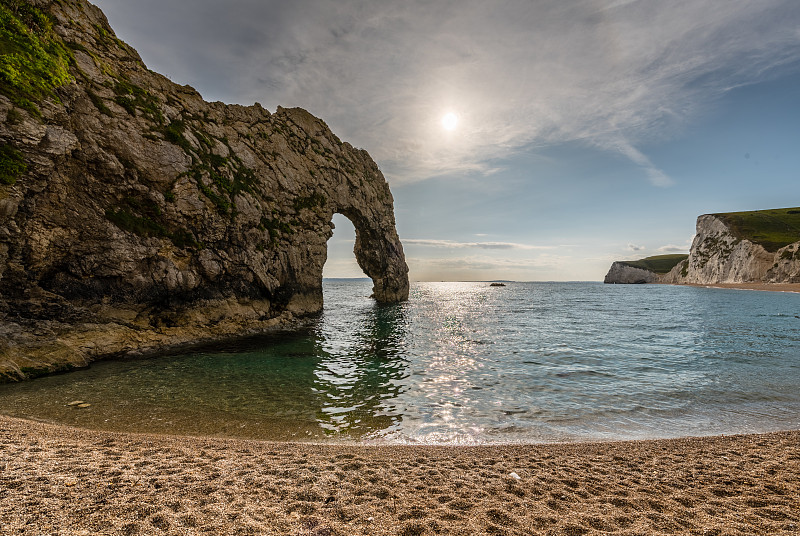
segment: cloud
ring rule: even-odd
[[[564,262],[563,258],[555,256],[544,256],[533,259],[519,259],[499,258],[482,255],[474,255],[455,258],[431,258],[409,257],[407,260],[413,277],[425,280],[486,279],[496,277],[506,277],[516,279],[525,279],[549,269],[554,269]]]
[[[641,251],[647,248],[644,247],[646,246],[642,246],[633,244],[628,244],[627,247],[628,250],[636,252],[637,251]]]
[[[669,253],[688,253],[689,249],[689,245],[673,245],[671,244],[669,245],[662,246],[658,248],[658,252]]]
[[[460,242],[448,240],[422,239],[402,239],[403,244],[407,246],[412,245],[428,247],[451,249],[461,249],[472,248],[490,250],[509,250],[513,249],[522,250],[536,250],[553,249],[553,246],[534,246],[523,244],[503,242]]]
[[[616,140],[610,139],[600,139],[595,142],[598,146],[612,147],[630,160],[644,169],[649,180],[653,185],[661,187],[673,186],[674,181],[652,163],[649,158],[640,151],[634,147],[624,138],[621,137]]]
[[[614,153],[642,169],[643,178],[660,188],[674,183],[647,155],[643,147],[685,129],[727,90],[767,78],[776,68],[796,64],[800,58],[800,11],[795,0],[724,0],[531,2],[527,0],[461,0],[382,2],[363,0],[314,1],[238,0],[222,3],[209,0],[95,0],[110,13],[114,26],[123,25],[150,67],[195,86],[209,98],[248,104],[256,100],[273,110],[277,105],[301,106],[322,117],[340,137],[369,150],[391,181],[410,182],[448,173],[492,173],[502,159],[532,147],[576,141]],[[460,127],[449,134],[441,128],[440,119],[448,110],[459,113]]]

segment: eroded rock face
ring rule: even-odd
[[[694,284],[743,283],[751,282],[784,283],[800,281],[800,241],[789,245],[775,252],[769,252],[762,246],[736,236],[723,221],[713,215],[701,215],[697,221],[697,232],[691,248],[689,258],[661,277],[661,282],[677,284],[685,283]]]
[[[737,238],[721,220],[712,215],[701,215],[697,221],[697,232],[692,245],[687,263],[677,266],[673,271],[675,276],[680,276],[680,282],[697,284],[720,283],[740,283],[760,280],[773,263],[774,255],[768,252],[760,245]]]
[[[135,51],[117,39],[100,10],[83,0],[36,1],[35,5],[55,19],[54,31],[75,55],[70,71],[75,80],[57,90],[57,97],[38,102],[41,118],[0,95],[0,142],[22,155],[27,169],[11,184],[0,183],[0,373],[8,379],[80,365],[102,356],[157,351],[187,343],[258,332],[322,309],[321,279],[335,212],[352,220],[357,234],[354,252],[363,271],[373,279],[375,300],[394,303],[408,298],[408,271],[395,227],[393,199],[383,175],[367,153],[339,140],[322,120],[301,109],[282,109],[272,114],[257,104],[249,107],[205,102],[195,90],[148,71]]]
[[[606,275],[604,279],[604,283],[609,284],[636,284],[655,283],[659,282],[659,275],[652,271],[630,266],[622,262],[614,262]]]
[[[772,266],[767,272],[763,279],[765,282],[776,283],[800,283],[800,241],[799,241],[779,249],[775,256],[775,261]]]
[[[788,245],[774,252],[768,251],[761,245],[737,235],[722,219],[715,215],[702,215],[697,219],[696,234],[687,259],[680,262],[668,273],[662,274],[627,265],[623,262],[614,262],[605,278],[605,283],[654,283],[711,285],[725,283],[800,283],[800,241]]]

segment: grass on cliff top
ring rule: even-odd
[[[662,274],[668,273],[670,270],[682,261],[688,258],[688,254],[668,254],[664,255],[653,256],[634,261],[619,261],[625,265],[651,271],[655,273]]]
[[[52,21],[46,14],[23,0],[1,0],[0,5],[0,92],[11,100],[15,105],[27,110],[37,116],[41,116],[36,103],[48,97],[56,98],[55,89],[64,85],[71,80],[69,68],[73,56],[53,30]]]
[[[772,209],[767,210],[713,214],[715,216],[725,222],[737,238],[745,239],[761,245],[769,252],[774,252],[787,245],[800,240],[800,207]]]

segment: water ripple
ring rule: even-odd
[[[133,361],[101,362],[84,371],[0,387],[0,412],[81,426],[105,429],[316,441],[331,440],[428,444],[468,444],[660,437],[763,431],[800,427],[800,332],[799,295],[660,286],[630,286],[587,283],[511,283],[499,289],[484,283],[416,283],[406,304],[380,305],[369,299],[369,281],[325,281],[325,312],[308,332],[277,335],[206,353]],[[68,403],[82,399],[92,406],[79,410]]]

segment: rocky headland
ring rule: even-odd
[[[272,330],[322,309],[322,273],[335,212],[347,216],[356,228],[355,257],[374,284],[374,298],[381,302],[400,302],[408,297],[407,265],[395,227],[392,195],[382,173],[367,153],[339,140],[322,120],[301,109],[278,108],[274,114],[257,104],[249,107],[205,102],[198,92],[148,70],[135,50],[117,38],[100,9],[83,0],[4,0],[0,5],[2,21],[0,83],[0,382],[83,366],[100,357],[161,352],[170,348]]]
[[[621,284],[634,284],[657,283],[660,281],[660,274],[647,267],[634,265],[626,261],[615,261],[604,278],[604,283]],[[645,258],[635,262],[641,263],[647,260]]]
[[[696,233],[689,254],[683,259],[673,256],[674,266],[667,270],[656,270],[644,265],[644,261],[666,256],[643,259],[639,261],[618,261],[613,264],[605,279],[605,283],[656,283],[710,285],[750,284],[769,285],[800,283],[800,207],[757,211],[701,215],[697,220]]]

